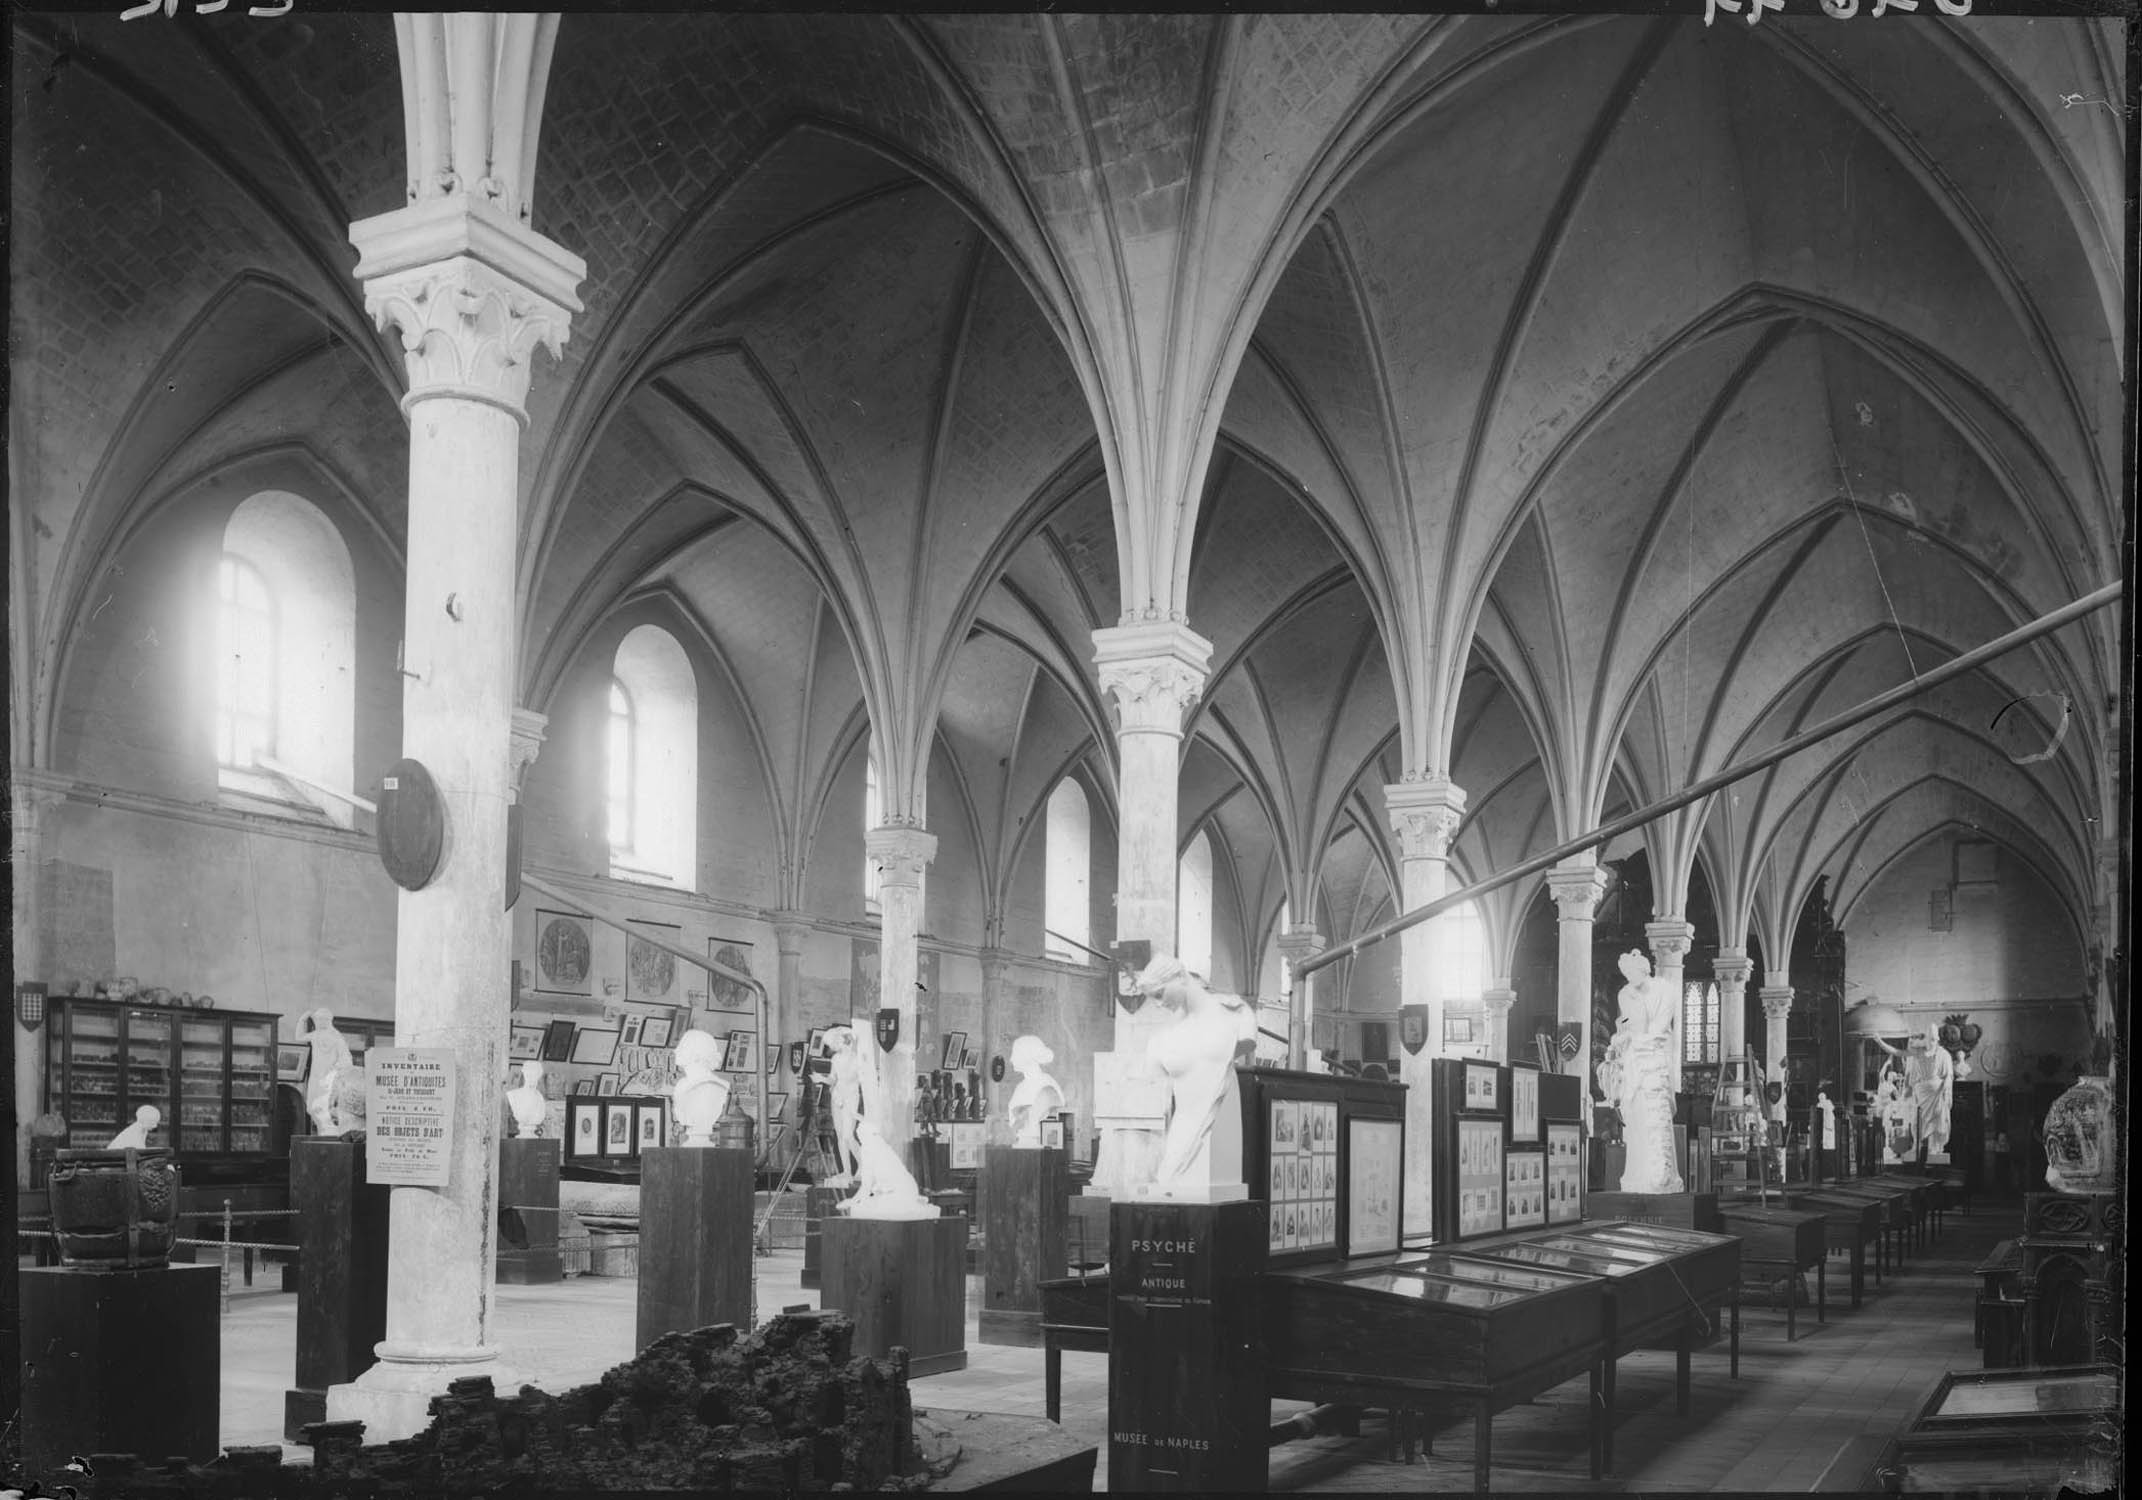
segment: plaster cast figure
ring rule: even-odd
[[[859,1181],[861,1148],[857,1138],[864,1104],[864,1071],[868,1064],[855,1028],[851,1023],[828,1028],[821,1039],[831,1058],[831,1070],[828,1094],[837,1145],[842,1157],[842,1171],[827,1180],[827,1185],[842,1186]]]
[[[938,1218],[942,1211],[923,1194],[911,1172],[901,1163],[896,1150],[883,1139],[874,1121],[865,1117],[856,1124],[857,1170],[857,1193],[837,1204],[837,1210],[859,1220],[896,1220]]]
[[[1634,1193],[1675,1194],[1684,1190],[1675,1160],[1673,1075],[1678,1007],[1674,996],[1653,975],[1648,957],[1638,950],[1623,953],[1618,963],[1627,981],[1618,995],[1619,1015],[1615,1034],[1600,1069],[1601,1088],[1622,1116],[1626,1157],[1621,1190]]]
[[[684,1131],[682,1145],[690,1147],[712,1147],[714,1128],[726,1109],[732,1087],[719,1071],[725,1052],[725,1044],[703,1030],[687,1030],[675,1045],[674,1056],[681,1075],[672,1092],[673,1113]]]
[[[332,1011],[322,1006],[305,1014],[309,1029],[305,1034],[310,1050],[307,1089],[307,1108],[317,1134],[338,1135],[363,1127],[365,1083],[363,1070],[356,1064],[347,1040],[334,1030]]]
[[[1930,1025],[1925,1035],[1912,1037],[1903,1055],[1904,1083],[1908,1092],[1910,1125],[1920,1148],[1929,1153],[1945,1152],[1950,1132],[1951,1109],[1956,1072],[1953,1057],[1939,1039],[1938,1026]]]
[[[520,1087],[507,1091],[506,1101],[516,1126],[517,1135],[530,1138],[542,1136],[547,1118],[549,1101],[540,1088],[545,1070],[539,1057],[522,1061]]]
[[[1064,1099],[1060,1085],[1044,1070],[1054,1059],[1053,1050],[1037,1036],[1025,1035],[1015,1039],[1010,1052],[1010,1064],[1021,1076],[1007,1107],[1007,1115],[1013,1134],[1013,1146],[1024,1149],[1039,1149],[1041,1145],[1041,1123],[1043,1118],[1060,1110]]]
[[[144,1104],[137,1109],[134,1122],[114,1136],[108,1144],[107,1150],[121,1150],[130,1148],[147,1149],[149,1145],[148,1135],[160,1126],[161,1113],[155,1106]]]
[[[1170,1104],[1158,1168],[1152,1185],[1155,1190],[1206,1185],[1212,1181],[1215,1164],[1212,1152],[1215,1125],[1230,1123],[1239,1135],[1239,1108],[1234,1066],[1239,1057],[1254,1047],[1255,1015],[1240,998],[1214,994],[1176,958],[1162,953],[1154,957],[1137,979],[1139,989],[1181,1012],[1180,1018],[1153,1036],[1146,1056],[1169,1080]],[[1218,1164],[1231,1177],[1240,1176],[1240,1161]]]
[[[1835,1145],[1834,1105],[1825,1092],[1818,1092],[1816,1107],[1820,1120],[1819,1145],[1820,1149],[1834,1149]]]

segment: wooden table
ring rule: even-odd
[[[1743,1268],[1783,1268],[1789,1281],[1795,1279],[1800,1272],[1811,1268],[1817,1276],[1817,1323],[1826,1322],[1826,1218],[1819,1212],[1794,1210],[1724,1199],[1719,1210],[1724,1233],[1737,1236],[1742,1240],[1741,1261]],[[1788,1285],[1786,1298],[1787,1342],[1796,1338],[1796,1288]]]

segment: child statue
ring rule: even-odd
[[[506,1101],[516,1127],[516,1135],[533,1139],[542,1135],[547,1120],[549,1103],[541,1088],[545,1068],[540,1058],[529,1058],[521,1063],[521,1086],[507,1092]]]
[[[1064,1097],[1060,1085],[1044,1070],[1054,1059],[1053,1051],[1039,1036],[1023,1035],[1013,1042],[1010,1053],[1010,1065],[1022,1076],[1008,1103],[1007,1113],[1013,1134],[1013,1146],[1023,1149],[1041,1148],[1040,1129],[1043,1117],[1061,1110]]]
[[[704,1031],[695,1029],[686,1031],[674,1046],[675,1060],[681,1075],[672,1092],[673,1111],[683,1130],[684,1147],[713,1147],[713,1130],[727,1108],[731,1087],[719,1070],[726,1051],[723,1043]]]
[[[145,1149],[149,1147],[149,1135],[159,1127],[161,1120],[160,1110],[156,1106],[144,1104],[137,1109],[134,1122],[115,1135],[108,1144],[108,1150]]]

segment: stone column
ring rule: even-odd
[[[1745,1021],[1745,988],[1752,974],[1752,961],[1743,949],[1722,949],[1713,964],[1713,975],[1719,987],[1721,1062],[1738,1058],[1748,1050]]]
[[[1565,1071],[1573,1071],[1586,1080],[1584,1094],[1588,1106],[1592,1099],[1592,954],[1594,917],[1606,884],[1605,873],[1584,853],[1547,872],[1547,883],[1558,910],[1558,939],[1557,1021],[1563,1024],[1575,1023],[1579,1028],[1579,1053],[1573,1063],[1565,1063]],[[1590,1133],[1590,1108],[1583,1110],[1586,1134]]]
[[[1766,1023],[1765,1080],[1778,1082],[1782,1088],[1786,1082],[1787,1022],[1794,996],[1794,991],[1785,972],[1773,971],[1767,976],[1770,981],[1759,992]],[[1781,1122],[1786,1119],[1786,1103],[1781,1093],[1779,1102],[1765,1111],[1770,1117]]]
[[[1685,970],[1685,958],[1692,944],[1695,929],[1691,923],[1678,918],[1667,918],[1646,923],[1646,936],[1653,953],[1656,977],[1666,986],[1674,1001],[1673,1081],[1676,1090],[1681,1088],[1686,1039],[1683,1033]]]
[[[42,865],[57,807],[67,799],[63,787],[33,783],[26,772],[16,771],[10,785],[13,960],[16,981],[53,982],[43,950]],[[10,998],[8,1024],[14,1028],[14,1111],[17,1124],[16,1149],[17,1183],[28,1185],[31,1138],[30,1128],[40,1111],[43,1093],[45,1033],[24,1028]]]
[[[1300,1069],[1305,1067],[1312,1038],[1315,1009],[1313,997],[1316,975],[1295,979],[1290,987],[1289,1046],[1289,1068]],[[1327,946],[1326,938],[1312,927],[1297,925],[1280,934],[1276,940],[1279,951],[1291,968],[1322,953]]]
[[[1178,784],[1183,727],[1207,677],[1212,644],[1177,622],[1149,620],[1094,631],[1099,684],[1113,706],[1117,722],[1119,818],[1116,935],[1118,942],[1145,941],[1157,952],[1177,952]],[[1149,1182],[1158,1162],[1161,1120],[1109,1115],[1110,1101],[1096,1095],[1095,1114],[1103,1134],[1090,1190],[1096,1194],[1120,1194]],[[1116,1005],[1113,1054],[1141,1059],[1152,1035],[1172,1018],[1157,1006],[1144,1005],[1134,1014]]]
[[[880,1078],[883,1107],[881,1133],[903,1161],[907,1160],[907,1143],[914,1134],[913,1114],[920,1018],[917,991],[919,939],[924,911],[924,876],[937,845],[936,837],[917,827],[889,826],[867,831],[866,848],[879,867],[881,1006],[896,1009],[901,1017],[898,1042],[890,1054],[880,1049],[873,1035],[859,1039],[870,1049]],[[865,1026],[874,1024],[875,1016],[855,1018]]]
[[[1011,994],[1011,956],[1003,949],[989,946],[981,950],[980,961],[983,986],[980,1049],[983,1058],[982,1085],[990,1105],[986,1123],[986,1139],[992,1144],[1011,1144],[1003,1107],[1010,1090],[990,1078],[991,1060],[1001,1055],[1007,1059],[1006,1083],[1012,1082],[1008,1067],[1010,1045],[1016,1034],[1014,1023],[1016,1016]],[[1060,1063],[1071,1060],[1059,1054]]]
[[[1400,1078],[1408,1086],[1404,1194],[1405,1233],[1426,1233],[1430,1227],[1433,1155],[1430,1145],[1433,1113],[1431,1062],[1444,1053],[1443,1008],[1437,983],[1434,919],[1401,932],[1401,1006],[1426,1006],[1426,1043],[1417,1054],[1401,1046]],[[1387,810],[1400,846],[1403,911],[1411,911],[1446,894],[1448,846],[1462,821],[1465,792],[1445,777],[1429,777],[1385,786]]]
[[[771,915],[776,942],[777,962],[776,979],[770,995],[767,1045],[785,1046],[788,1042],[804,1040],[809,1029],[804,1023],[805,1010],[802,993],[802,959],[805,942],[812,929],[801,912],[777,911]]]
[[[1487,1043],[1490,1057],[1497,1062],[1510,1062],[1509,1016],[1517,996],[1508,977],[1492,978],[1482,995]]]
[[[353,1384],[330,1388],[330,1419],[363,1419],[370,1442],[409,1436],[426,1424],[428,1403],[456,1377],[486,1375],[510,1389],[491,1343],[499,1110],[496,1084],[505,1062],[510,925],[503,904],[516,647],[517,466],[531,358],[538,344],[557,352],[566,337],[584,264],[486,201],[455,192],[352,225],[368,312],[400,333],[411,384],[402,404],[410,425],[403,658],[403,753],[425,765],[438,786],[447,833],[442,863],[428,886],[398,894],[395,1015],[397,1044],[453,1054],[456,1098],[446,1187],[395,1187],[391,1206],[387,1329],[377,1363]]]

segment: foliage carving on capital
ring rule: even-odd
[[[1694,930],[1693,925],[1684,921],[1670,920],[1646,924],[1646,937],[1653,951],[1654,958],[1663,966],[1676,966],[1682,963],[1693,944]]]
[[[1565,921],[1591,921],[1605,890],[1604,874],[1596,865],[1575,870],[1554,869],[1547,873],[1546,880],[1550,894],[1558,909],[1558,917]]]
[[[1789,1016],[1795,992],[1791,987],[1765,986],[1760,992],[1760,997],[1766,1019],[1773,1022],[1782,1022]]]
[[[1723,986],[1744,991],[1745,986],[1753,974],[1753,964],[1751,959],[1744,955],[1736,956],[1721,954],[1713,960],[1712,969],[1714,980]]]
[[[1453,806],[1395,809],[1392,814],[1392,825],[1399,838],[1401,857],[1407,859],[1447,859],[1450,845],[1463,822],[1463,809]]]
[[[570,331],[570,314],[564,307],[536,294],[470,256],[459,256],[367,281],[365,306],[378,327],[398,329],[408,368],[411,400],[427,395],[456,395],[501,405],[521,414],[530,382],[532,354],[540,344],[559,358]]]
[[[1144,660],[1100,663],[1098,670],[1100,685],[1112,701],[1119,731],[1180,734],[1186,715],[1201,693],[1205,674],[1177,658],[1163,657]]]
[[[913,887],[919,885],[936,849],[937,837],[917,827],[889,826],[869,830],[866,835],[866,849],[879,868],[882,887]]]
[[[517,708],[512,711],[509,744],[509,786],[517,796],[524,782],[527,769],[538,756],[546,737],[547,716],[530,710]]]

